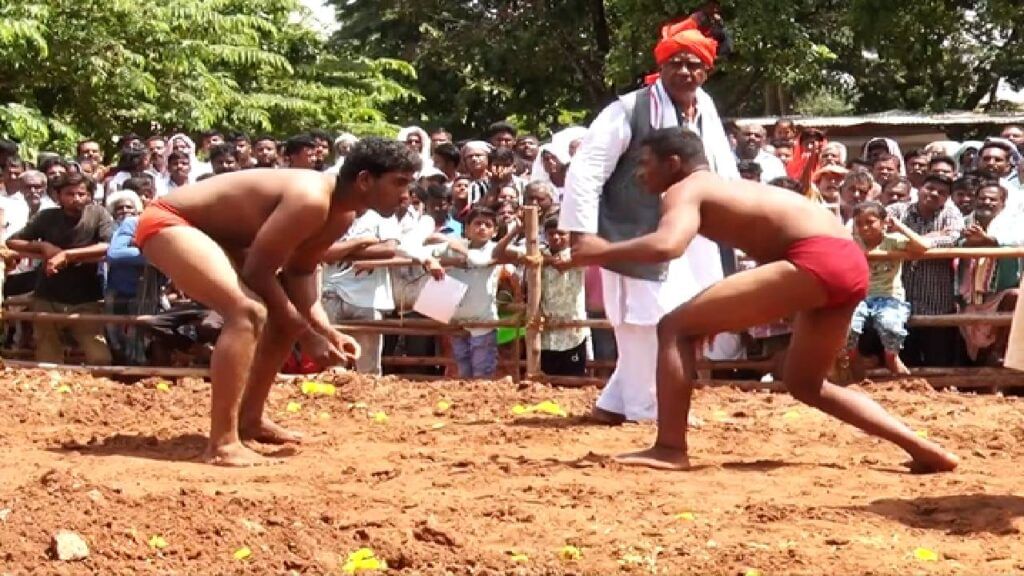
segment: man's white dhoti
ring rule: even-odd
[[[724,277],[718,245],[698,235],[683,255],[669,264],[665,281],[648,281],[602,270],[605,312],[613,327],[618,348],[618,361],[615,370],[597,402],[598,408],[626,416],[630,420],[643,420],[656,418],[657,324],[663,316]],[[603,110],[591,125],[583,144],[570,165],[560,216],[560,228],[572,232],[596,233],[598,228],[598,212],[602,187],[629,146],[631,137],[630,124],[631,94],[616,101]],[[697,89],[698,118],[687,127],[701,135],[709,162],[713,170],[725,178],[739,179],[735,161],[713,102],[703,90]],[[659,80],[651,91],[652,129],[679,125],[679,118]],[[725,334],[717,337],[709,358],[734,357],[736,335]]]

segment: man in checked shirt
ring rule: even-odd
[[[961,235],[964,225],[963,217],[955,205],[947,202],[952,192],[952,179],[943,175],[929,174],[920,188],[916,202],[896,203],[888,206],[887,210],[891,218],[898,220],[926,239],[930,248],[953,247]],[[952,259],[907,261],[904,265],[902,277],[913,315],[932,315],[955,313],[955,277]],[[908,366],[947,366],[953,364],[958,354],[958,335],[955,327],[910,327],[901,357]]]

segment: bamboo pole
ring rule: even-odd
[[[931,248],[921,253],[914,253],[903,251],[885,251],[877,250],[869,252],[866,257],[870,260],[916,260],[990,257],[991,258],[1017,258],[1024,257],[1024,247],[964,247],[960,248]]]
[[[541,312],[542,264],[537,264],[526,267],[527,291],[527,316],[526,353],[527,359],[526,378],[532,378],[541,374],[540,364],[542,320]],[[524,227],[526,242],[527,257],[534,262],[539,262],[541,257],[538,238],[539,228],[539,208],[535,206],[527,206],[523,208]]]
[[[197,378],[209,378],[209,369],[203,368],[154,367],[146,366],[82,366],[18,360],[4,360],[6,368],[56,370],[91,374],[97,376],[161,377],[172,378],[192,377]]]

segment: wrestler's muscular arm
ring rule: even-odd
[[[695,187],[684,182],[678,182],[669,188],[662,197],[661,215],[657,229],[653,232],[627,241],[611,243],[595,235],[582,235],[575,239],[572,248],[572,261],[574,265],[601,265],[614,262],[633,262],[656,263],[665,262],[681,256],[698,233],[700,222],[700,206],[699,195]]]
[[[354,212],[335,214],[320,231],[301,244],[287,264],[282,276],[286,291],[300,314],[304,316],[309,329],[299,337],[304,349],[315,356],[316,344],[313,340],[318,336],[326,338],[343,356],[345,361],[356,359],[360,353],[358,346],[353,339],[335,330],[320,302],[320,288],[317,278],[317,268],[327,252],[350,227],[355,218]]]
[[[293,303],[277,276],[278,271],[286,266],[305,238],[296,231],[321,229],[326,221],[328,212],[328,201],[314,192],[283,194],[277,206],[260,228],[251,244],[240,273],[243,282],[263,299],[270,317],[276,320],[276,324],[295,334],[300,334],[309,327],[308,319]],[[315,263],[309,272],[311,276],[315,271]]]

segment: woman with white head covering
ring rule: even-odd
[[[862,153],[862,159],[868,161],[872,160],[872,156],[868,152],[873,148],[879,148],[883,145],[890,155],[895,156],[898,160],[899,171],[901,176],[906,176],[906,170],[902,152],[898,144],[895,140],[888,138],[871,138],[865,144]]]
[[[957,169],[960,174],[964,174],[976,170],[978,163],[978,156],[983,142],[975,140],[968,140],[963,142],[953,157],[957,164]]]
[[[431,151],[431,142],[428,134],[423,128],[416,126],[409,126],[400,130],[396,139],[405,143],[420,156],[423,170],[433,166]]]
[[[587,133],[587,128],[579,126],[573,126],[553,134],[551,142],[540,146],[531,171],[531,176],[534,181],[540,181],[551,184],[555,188],[556,194],[555,202],[560,203],[565,182],[565,178],[571,158]]]
[[[334,147],[337,160],[335,164],[326,170],[327,173],[338,173],[349,151],[354,144],[359,141],[359,138],[352,134],[347,132],[342,132],[334,141]]]
[[[189,156],[191,169],[189,176],[189,181],[194,182],[198,176],[210,171],[208,167],[204,168],[198,160],[195,152],[196,148],[194,141],[183,133],[178,133],[171,136],[168,140],[164,152],[165,158],[173,152],[178,151],[185,153]]]
[[[946,156],[955,158],[961,146],[960,142],[949,140],[940,140],[938,141],[934,141],[925,146],[924,150],[933,156]]]

